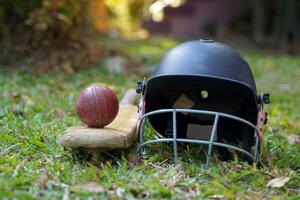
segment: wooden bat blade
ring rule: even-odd
[[[120,105],[119,113],[113,122],[107,126],[103,128],[90,128],[86,126],[78,126],[69,128],[58,136],[58,142],[63,146],[69,148],[108,149],[120,149],[129,147],[133,143],[137,137],[136,131],[136,127],[138,118],[137,107],[133,105]]]

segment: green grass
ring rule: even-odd
[[[1,71],[0,80],[0,106],[0,199],[60,199],[64,197],[85,199],[91,198],[121,199],[125,198],[180,199],[186,198],[207,199],[220,195],[227,199],[300,199],[300,144],[288,144],[287,136],[293,134],[300,135],[300,58],[283,55],[276,55],[245,47],[239,49],[248,61],[253,69],[259,91],[270,91],[272,103],[266,107],[270,119],[265,132],[265,147],[262,159],[262,168],[255,169],[247,164],[235,161],[213,165],[207,170],[203,169],[203,161],[194,155],[198,153],[197,148],[182,149],[180,165],[172,166],[170,162],[158,163],[162,158],[169,159],[170,155],[164,150],[158,150],[147,159],[136,165],[134,161],[128,157],[136,152],[136,146],[124,151],[112,151],[105,153],[96,153],[76,152],[63,149],[56,141],[57,135],[70,126],[76,125],[79,121],[74,107],[76,99],[81,89],[93,82],[105,84],[115,90],[120,98],[129,87],[134,87],[136,82],[142,78],[135,74],[128,73],[124,75],[108,75],[101,65],[72,74],[54,73],[35,74],[18,70],[14,72]],[[135,57],[146,57],[146,65],[151,65],[157,62],[164,51],[177,44],[177,41],[161,38],[154,38],[143,42],[132,41],[122,43],[121,47],[128,56]],[[99,193],[92,193],[82,190],[75,189],[71,186],[87,182],[96,182],[103,186],[105,192]],[[266,184],[272,179],[281,176],[290,176],[290,180],[286,185],[278,189],[267,188]],[[110,43],[107,41],[103,43],[109,47]]]

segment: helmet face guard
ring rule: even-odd
[[[251,71],[249,65],[241,57],[238,53],[228,46],[209,40],[201,40],[184,43],[178,46],[168,52],[157,67],[152,77],[147,81],[139,82],[136,91],[143,94],[139,106],[140,119],[138,125],[139,152],[142,153],[147,145],[157,143],[173,143],[174,164],[177,162],[177,143],[191,143],[208,145],[206,160],[206,166],[209,165],[213,147],[216,146],[222,160],[227,160],[232,158],[230,152],[233,150],[242,154],[244,159],[252,163],[257,163],[260,156],[260,151],[263,140],[263,126],[267,120],[266,112],[264,112],[264,104],[269,102],[269,95],[265,94],[261,96],[256,96],[256,85]],[[144,141],[145,131],[145,126],[149,123],[158,137],[152,140]]]
[[[209,145],[208,146],[205,166],[208,167],[212,153],[213,146],[216,146],[234,150],[243,154],[253,163],[258,163],[260,155],[260,150],[262,146],[263,138],[263,133],[262,129],[266,121],[266,112],[263,111],[263,104],[262,104],[258,113],[258,120],[259,124],[255,125],[248,121],[238,117],[224,113],[208,111],[204,110],[184,109],[162,109],[154,111],[141,115],[140,119],[138,123],[138,144],[139,152],[142,154],[146,145],[157,143],[164,143],[168,142],[173,143],[173,149],[174,163],[176,164],[178,159],[177,154],[177,143],[189,143]],[[220,118],[225,118],[242,123],[255,131],[255,141],[254,152],[249,152],[242,148],[221,142],[217,142],[217,131],[218,123]],[[178,113],[186,113],[198,114],[202,115],[213,116],[214,120],[209,139],[208,140],[204,140],[188,138],[177,138],[177,122],[178,124],[177,115]],[[160,137],[148,141],[144,141],[146,121],[148,117],[158,115],[164,113],[172,113],[172,136],[167,138],[162,138],[160,134],[156,132],[156,135],[159,135]],[[142,100],[140,105],[144,103]]]

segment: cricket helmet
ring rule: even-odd
[[[262,96],[257,95],[256,83],[249,65],[236,50],[226,45],[209,39],[201,39],[183,43],[170,50],[163,58],[156,68],[152,76],[146,81],[138,83],[137,90],[143,94],[142,102],[140,105],[141,119],[148,118],[150,124],[157,133],[165,138],[170,138],[170,142],[178,141],[200,143],[209,145],[211,150],[213,145],[217,146],[221,159],[229,159],[232,157],[227,148],[232,148],[245,154],[246,159],[252,161],[258,161],[259,147],[262,139],[259,135],[263,124],[260,121],[266,122],[266,116],[263,110],[263,103],[269,103],[269,95],[265,94]],[[251,151],[253,146],[255,146],[255,155],[252,156]],[[141,146],[146,145],[141,138]],[[139,133],[139,137],[143,137],[143,133]],[[144,129],[140,127],[140,132]],[[145,124],[141,122],[142,127]],[[234,148],[238,145],[238,149]]]

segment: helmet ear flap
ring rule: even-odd
[[[136,91],[139,95],[141,93],[143,96],[146,88],[146,80],[144,77],[143,81],[138,81],[136,85]]]

